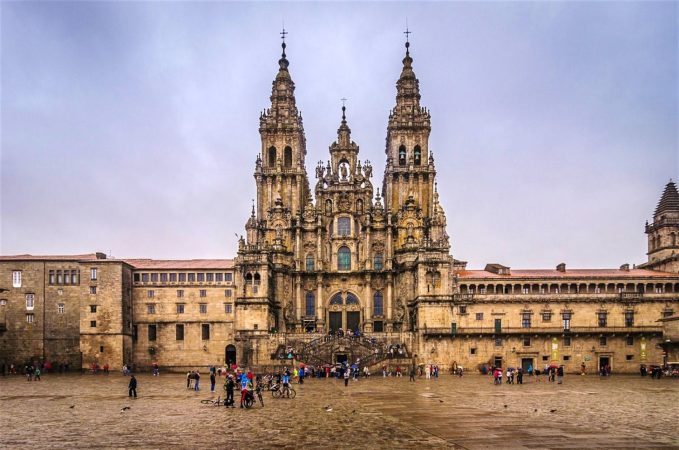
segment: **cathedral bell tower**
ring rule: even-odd
[[[655,211],[652,224],[646,223],[645,231],[648,236],[648,261],[639,267],[655,270],[679,273],[679,193],[675,184],[671,179],[665,189]]]

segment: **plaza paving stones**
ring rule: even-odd
[[[204,384],[200,393],[185,389],[185,376],[169,374],[153,377],[143,374],[138,376],[140,398],[132,400],[126,396],[128,379],[119,374],[101,375],[47,375],[39,382],[28,383],[20,376],[0,377],[0,448],[186,448],[213,447],[222,449],[269,448],[287,449],[312,448],[393,449],[420,448],[518,449],[641,448],[679,448],[679,380],[616,376],[600,380],[597,376],[569,376],[563,385],[528,380],[527,384],[494,386],[490,377],[470,375],[460,378],[444,376],[437,380],[420,378],[413,384],[406,378],[374,378],[352,382],[348,388],[336,380],[310,380],[302,386],[295,385],[299,395],[293,400],[264,397],[265,406],[246,410],[201,405],[199,399],[215,398],[224,391],[211,394]],[[131,410],[121,411],[123,406],[131,406]]]

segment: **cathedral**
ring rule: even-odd
[[[408,42],[396,86],[396,98],[387,120],[384,172],[380,183],[370,161],[360,159],[359,147],[352,139],[345,106],[327,162],[317,162],[311,182],[306,169],[306,141],[302,118],[297,106],[284,42],[270,98],[271,104],[260,114],[261,149],[253,155],[257,195],[234,259],[155,260],[151,259],[111,259],[100,253],[54,256],[18,255],[0,257],[0,366],[44,360],[79,368],[108,364],[115,369],[127,363],[143,369],[155,364],[179,372],[221,363],[264,368],[290,363],[290,359],[316,365],[355,361],[362,365],[393,364],[436,364],[444,368],[461,365],[472,370],[487,365],[526,367],[561,363],[569,371],[596,371],[605,366],[621,372],[635,372],[641,364],[667,363],[662,321],[675,315],[679,306],[679,195],[675,183],[668,182],[651,222],[646,224],[649,260],[635,267],[626,264],[614,269],[572,269],[561,263],[554,269],[518,270],[499,263],[489,263],[481,270],[468,270],[464,261],[453,259],[443,210],[437,189],[435,159],[429,146],[430,112],[423,106]]]

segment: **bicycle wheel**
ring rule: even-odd
[[[272,397],[275,398],[279,398],[281,395],[281,391],[280,389],[276,389],[271,391],[272,393]]]
[[[290,393],[290,398],[293,399],[294,399],[296,395],[296,391],[292,388],[288,389],[290,390],[289,395]]]
[[[213,404],[214,402],[213,400],[209,399],[208,399],[201,400],[201,403],[204,404]]]
[[[253,406],[253,399],[251,397],[247,397],[245,400],[244,405],[245,403],[245,407],[249,409],[250,408]]]

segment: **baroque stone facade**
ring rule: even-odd
[[[313,194],[306,168],[306,142],[301,114],[298,110],[284,46],[272,88],[271,105],[260,116],[261,147],[255,159],[256,199],[234,260],[195,260],[107,259],[104,255],[44,256],[0,256],[0,364],[19,364],[34,358],[88,368],[93,363],[119,368],[126,362],[143,368],[155,363],[178,370],[228,362],[254,366],[274,365],[281,353],[314,354],[318,361],[333,362],[361,353],[364,364],[381,364],[381,350],[396,345],[414,362],[473,368],[483,364],[521,366],[563,363],[569,371],[578,371],[583,363],[590,372],[607,363],[617,371],[636,371],[640,364],[662,363],[662,319],[676,313],[679,306],[679,193],[670,181],[646,231],[649,236],[649,261],[633,268],[580,270],[560,265],[555,270],[514,270],[500,264],[488,264],[484,270],[467,270],[465,262],[452,259],[445,214],[438,198],[434,155],[429,147],[430,113],[421,103],[408,42],[396,88],[396,102],[388,117],[385,170],[381,182],[375,185],[372,162],[359,159],[359,147],[352,139],[344,106],[336,140],[329,146],[329,160],[316,164]],[[360,343],[339,341],[335,345],[317,337],[343,329],[371,336],[361,349],[346,349]]]

